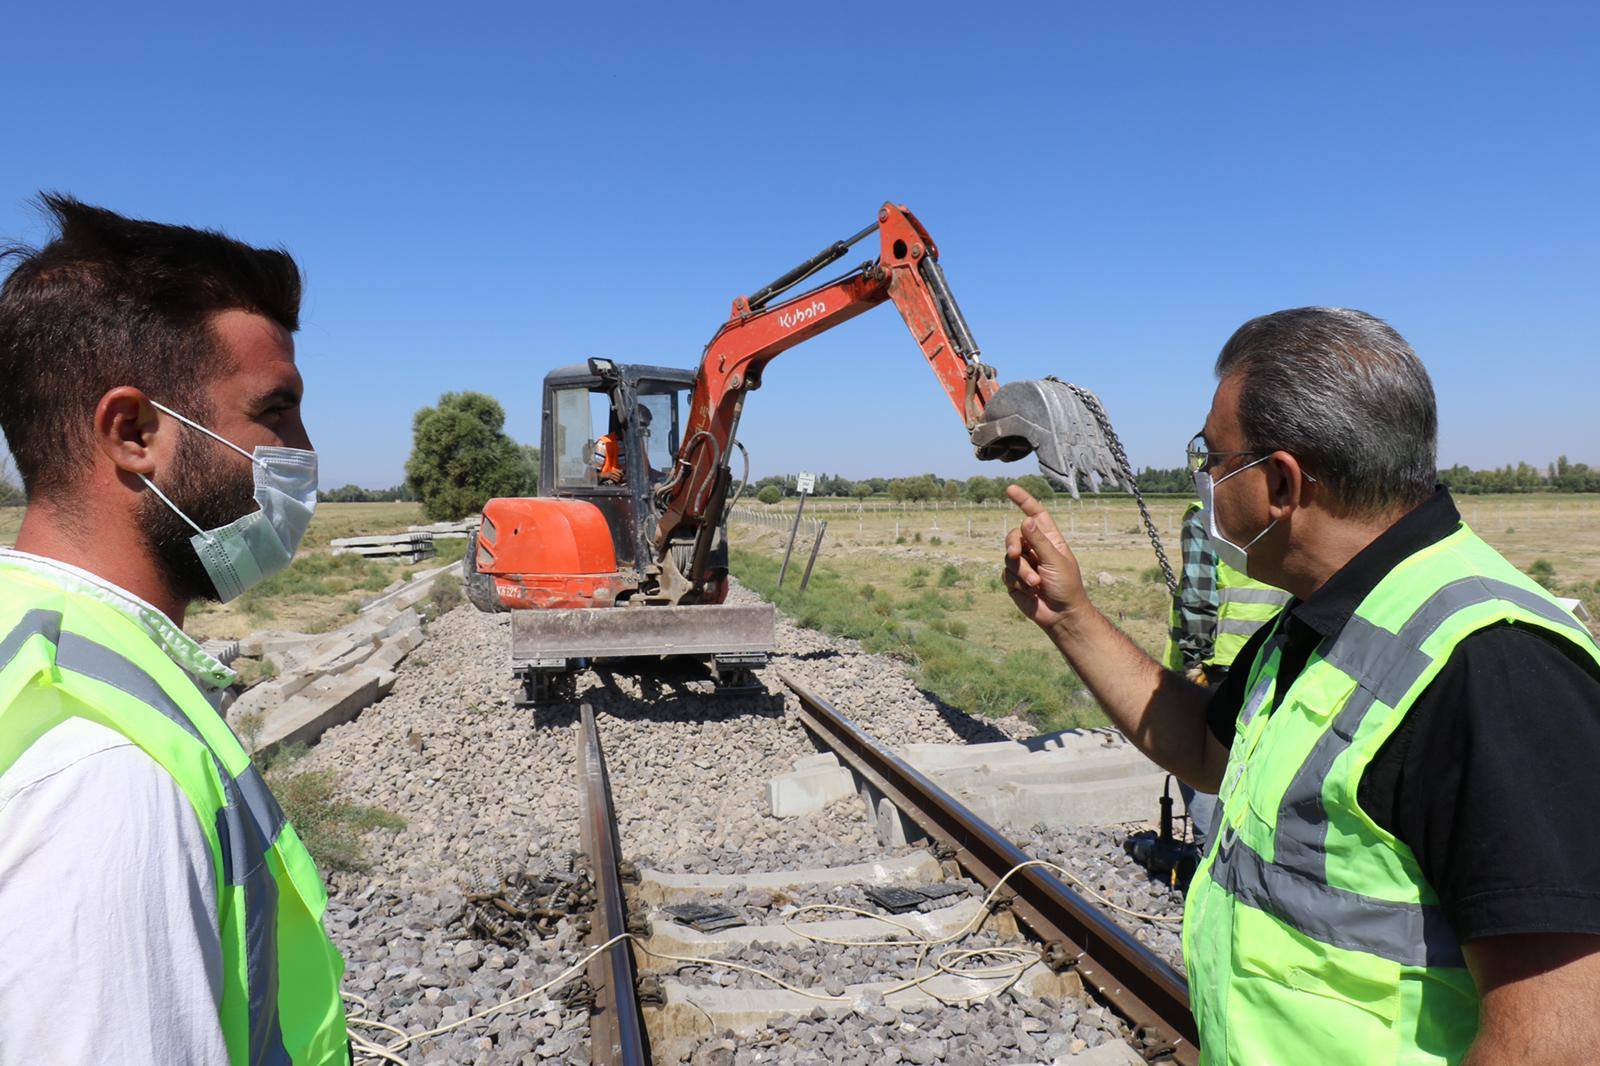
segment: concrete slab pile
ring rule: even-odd
[[[398,610],[413,606],[429,595],[434,579],[444,575],[462,576],[462,563],[458,561],[442,567],[417,573],[409,580],[397,581],[388,586],[377,596],[362,606],[359,611],[363,616],[376,612],[380,613],[391,608]]]
[[[482,517],[475,514],[458,522],[450,523],[444,522],[406,527],[409,533],[428,533],[435,539],[461,539],[469,537],[477,531]]]
[[[225,666],[230,664],[240,653],[240,641],[217,638],[204,641],[200,644],[202,649]]]
[[[353,537],[333,539],[330,543],[333,556],[351,554],[391,561],[416,562],[435,556],[433,534],[426,532],[408,532],[394,535]]]
[[[236,731],[253,734],[256,753],[269,754],[285,743],[311,744],[332,726],[349,721],[393,687],[399,662],[423,642],[422,620],[413,608],[390,603],[329,634],[257,633],[238,642],[241,653],[258,657],[272,666],[276,676],[247,690],[229,707],[228,716]],[[241,730],[237,727],[248,715],[259,719],[259,729]]]

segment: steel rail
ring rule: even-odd
[[[598,946],[627,933],[625,904],[618,866],[620,855],[610,785],[592,706],[582,703],[578,746],[578,780],[582,806],[581,825],[582,845],[589,860],[596,891],[596,909],[589,944]],[[592,1061],[598,1066],[648,1066],[651,1054],[637,996],[637,977],[631,943],[624,938],[594,957],[587,966],[587,978],[596,995],[590,1016]]]
[[[1092,989],[1132,1026],[1140,1051],[1147,1059],[1193,1066],[1199,1061],[1198,1036],[1184,977],[1056,877],[1036,866],[1013,874],[1002,891],[1016,916],[1046,943],[1046,960],[1072,967]],[[1033,858],[911,766],[892,753],[825,700],[782,671],[779,678],[799,697],[801,722],[871,788],[886,797],[934,841],[949,848],[955,860],[986,888],[992,888],[1007,872]]]

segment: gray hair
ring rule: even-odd
[[[1412,349],[1392,327],[1375,316],[1352,309],[1309,307],[1277,312],[1252,319],[1239,328],[1221,349],[1215,368],[1219,379],[1240,373],[1239,409],[1242,428],[1250,448],[1288,451],[1331,491],[1342,511],[1375,515],[1415,504],[1430,494],[1436,482],[1437,407],[1429,375]]]

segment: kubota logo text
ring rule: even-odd
[[[779,316],[779,325],[786,329],[812,319],[827,311],[826,304],[820,300],[814,300],[808,307],[782,313]]]

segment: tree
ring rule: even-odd
[[[539,483],[540,459],[540,449],[534,445],[521,444],[517,446],[522,466],[523,487],[519,494],[530,496],[537,495]]]
[[[768,505],[777,504],[782,498],[782,492],[776,485],[768,485],[760,489],[756,497],[759,502]]]
[[[981,475],[977,475],[967,479],[963,486],[963,493],[971,502],[982,503],[996,497],[993,481],[989,478]]]
[[[1037,500],[1046,501],[1053,499],[1055,495],[1054,490],[1043,476],[1035,474],[1029,474],[1015,479],[1015,483],[1025,490]]]
[[[405,466],[407,485],[416,492],[427,518],[437,521],[455,521],[481,509],[490,498],[522,495],[529,491],[526,456],[503,430],[504,412],[498,401],[474,391],[443,394],[437,406],[420,409],[413,418],[414,449]]]
[[[961,497],[962,489],[961,483],[951,480],[944,483],[940,491],[944,500],[953,502],[957,500]]]
[[[858,499],[865,499],[873,494],[873,490],[870,484],[864,480],[852,483],[850,494]]]

